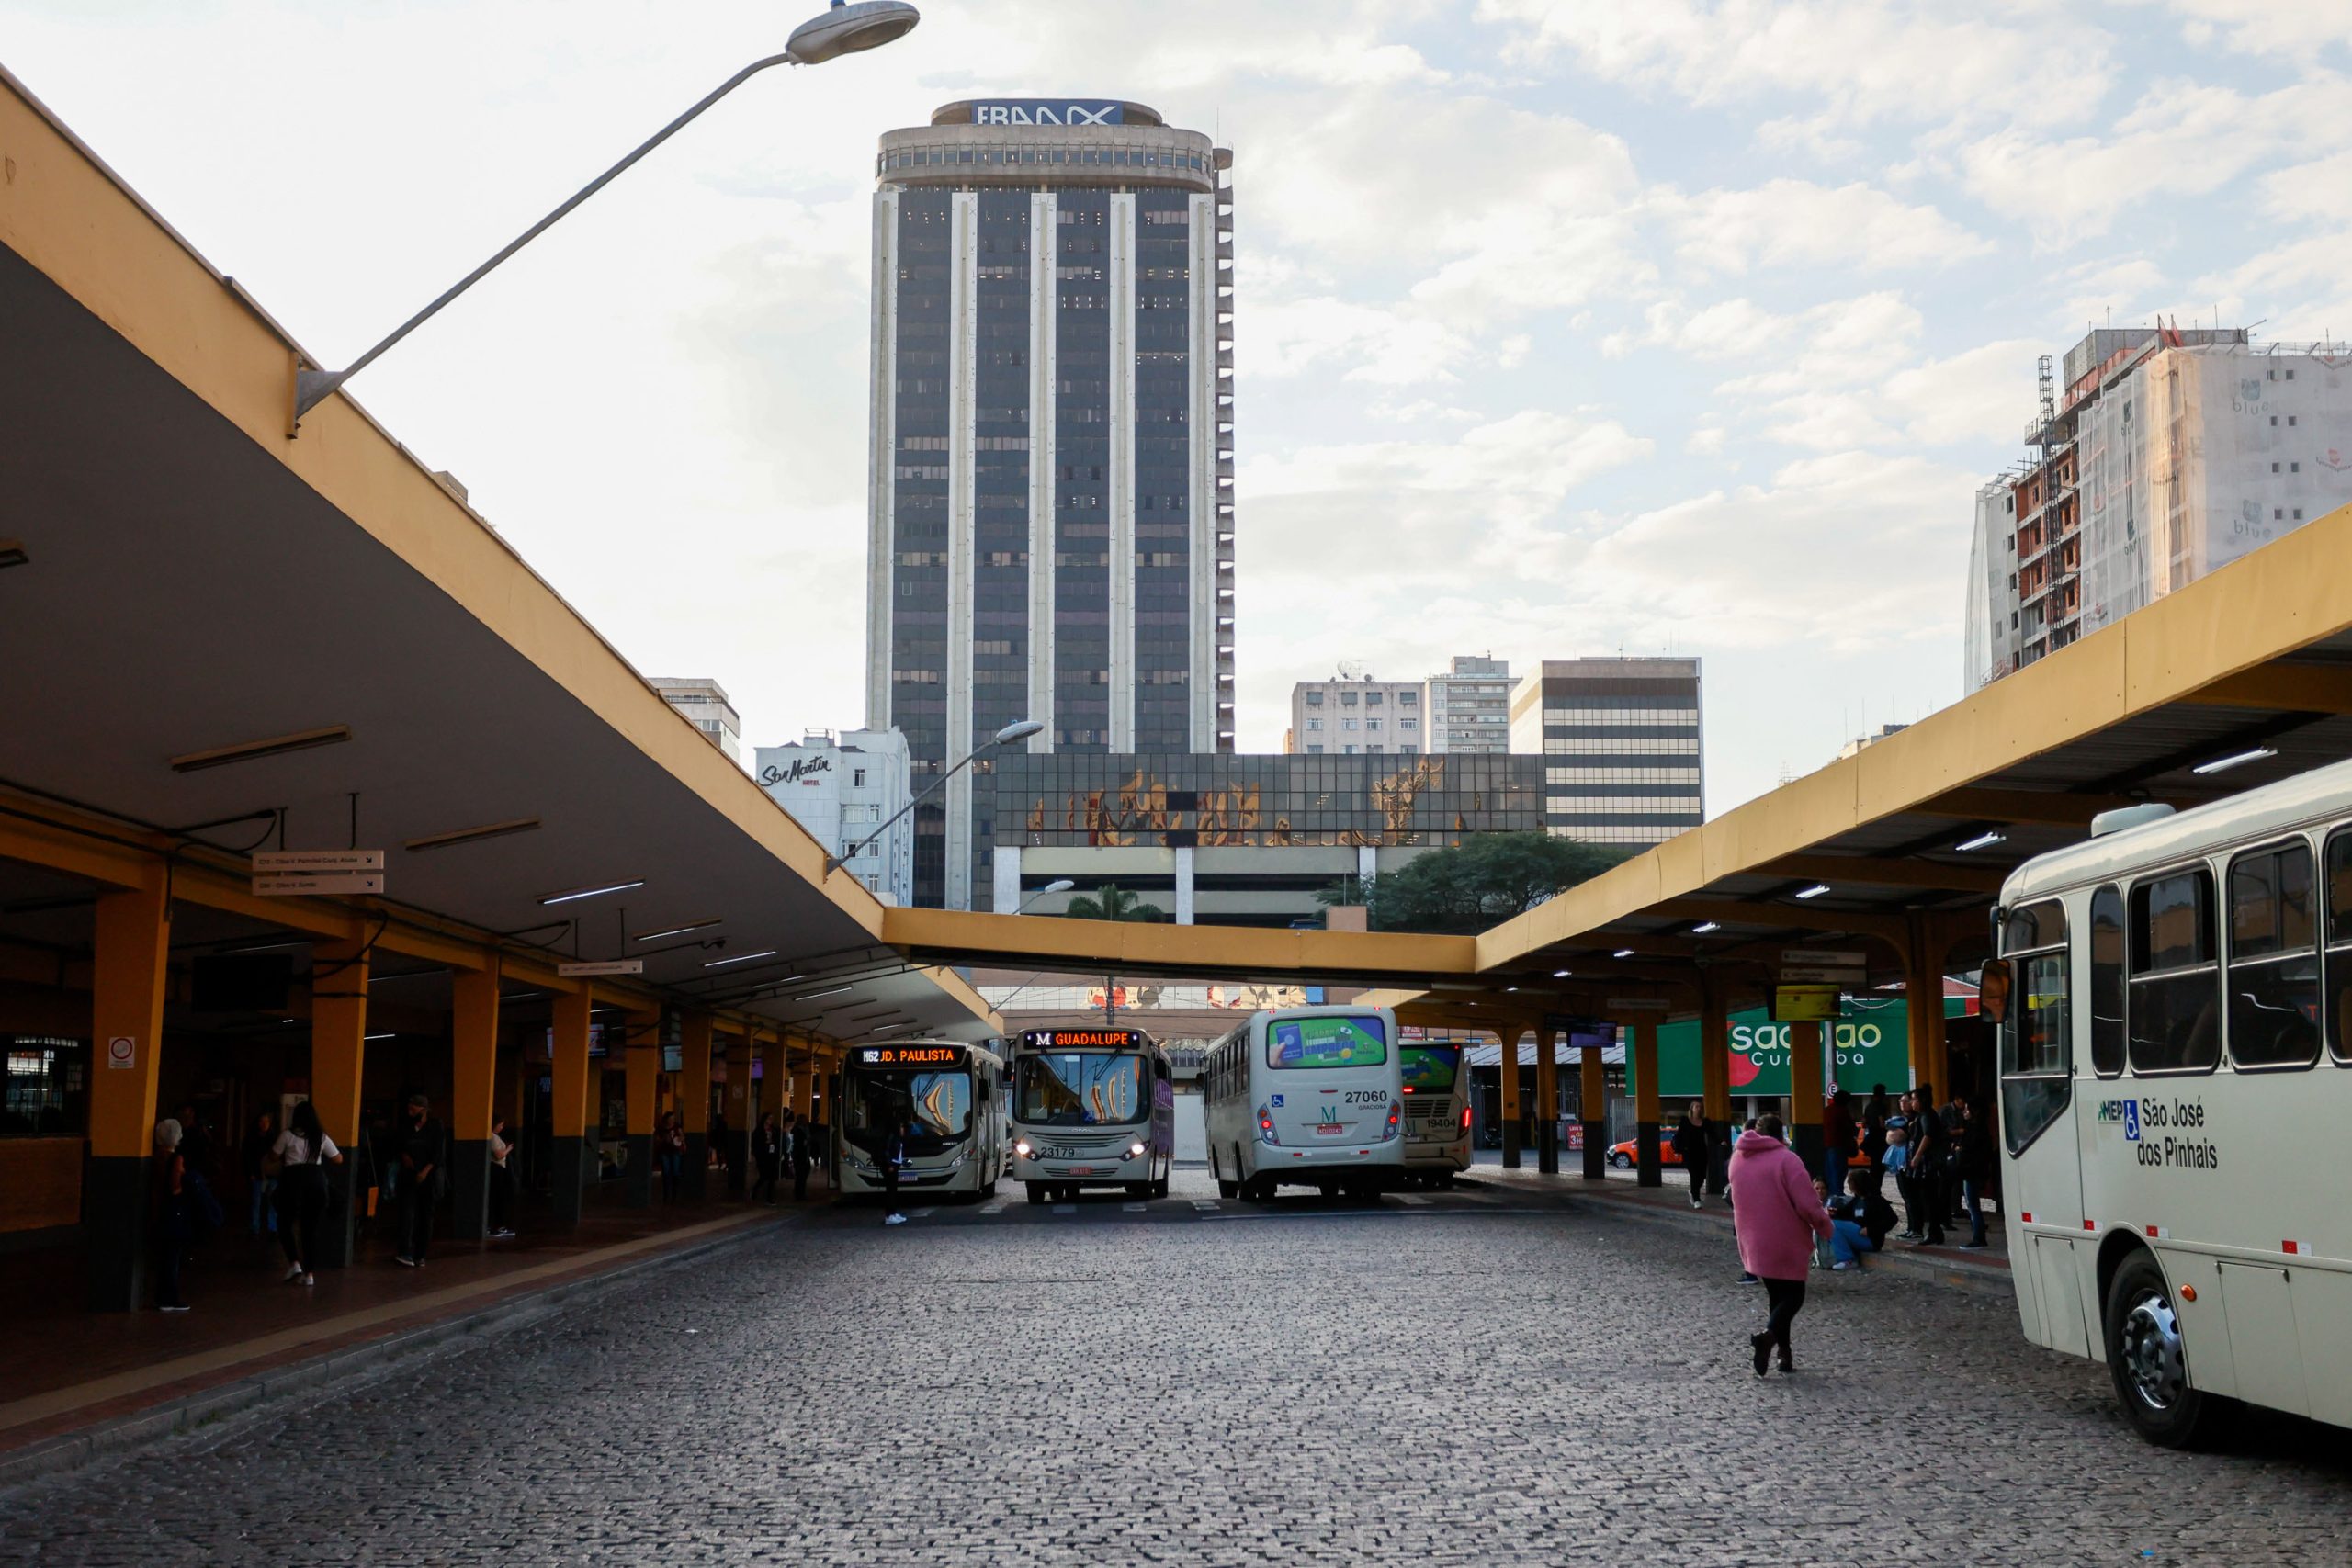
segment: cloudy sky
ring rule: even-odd
[[[1696,653],[1706,658],[1711,811],[1818,765],[1863,726],[1917,716],[1961,694],[1960,596],[1973,488],[2018,456],[2039,353],[2061,353],[2089,323],[2221,320],[2290,340],[2352,330],[2352,0],[926,0],[922,28],[882,53],[755,81],[353,384],[356,397],[474,502],[643,671],[719,677],[760,744],[861,720],[868,218],[874,138],[958,96],[1035,92],[1135,98],[1235,148],[1238,209],[1240,743],[1279,750],[1290,683],[1354,659],[1388,680],[1426,674],[1453,654]],[[0,0],[0,60],[325,362],[342,363],[743,62],[775,50],[803,5],[675,0]]]

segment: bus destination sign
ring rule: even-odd
[[[858,1062],[862,1066],[888,1068],[951,1068],[962,1066],[966,1061],[965,1047],[954,1044],[907,1044],[859,1048]]]
[[[1102,1028],[1028,1031],[1023,1036],[1024,1043],[1035,1050],[1141,1049],[1146,1038],[1139,1031]]]

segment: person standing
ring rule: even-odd
[[[286,1282],[314,1286],[313,1262],[320,1254],[323,1221],[329,1200],[326,1166],[343,1164],[345,1155],[325,1134],[313,1104],[307,1099],[296,1104],[273,1148],[280,1163],[278,1235],[288,1263]]]
[[[258,1113],[241,1148],[241,1163],[249,1189],[249,1235],[277,1234],[278,1224],[274,1196],[278,1185],[278,1161],[275,1150],[277,1134],[275,1112],[266,1110]]]
[[[156,1306],[163,1313],[180,1313],[189,1310],[180,1290],[182,1264],[195,1230],[187,1183],[188,1169],[182,1149],[184,1138],[180,1122],[167,1117],[157,1123],[154,1133],[151,1195],[152,1257],[156,1277]]]
[[[1887,1122],[1889,1109],[1884,1085],[1874,1085],[1873,1089],[1861,1112],[1860,1151],[1870,1162],[1870,1176],[1872,1194],[1881,1193],[1884,1174],[1883,1160],[1887,1139]]]
[[[1702,1102],[1694,1100],[1689,1103],[1682,1117],[1673,1131],[1669,1146],[1687,1172],[1690,1183],[1690,1203],[1694,1210],[1701,1208],[1711,1156],[1710,1136],[1704,1118]]]
[[[407,1100],[407,1127],[400,1158],[398,1235],[395,1263],[413,1268],[424,1267],[434,1217],[434,1202],[440,1182],[447,1152],[447,1138],[442,1124],[431,1115],[428,1098],[421,1092],[412,1094]]]
[[[752,1134],[752,1152],[757,1179],[751,1194],[753,1200],[775,1207],[777,1183],[783,1156],[782,1137],[776,1114],[770,1111],[762,1114]]]
[[[1907,1152],[1905,1168],[1912,1178],[1913,1201],[1909,1206],[1915,1242],[1925,1245],[1946,1245],[1945,1220],[1949,1200],[1944,1189],[1945,1166],[1950,1153],[1950,1130],[1934,1105],[1932,1087],[1923,1082],[1912,1092],[1912,1111],[1905,1123]]]
[[[684,1138],[681,1113],[673,1110],[663,1119],[656,1137],[656,1146],[663,1185],[663,1201],[666,1205],[681,1201],[684,1169]]]
[[[490,1160],[488,1196],[489,1239],[513,1239],[515,1235],[510,1224],[514,1179],[512,1162],[514,1147],[507,1135],[507,1122],[503,1118],[493,1118],[488,1145]]]
[[[880,1168],[889,1211],[884,1222],[886,1225],[898,1225],[906,1223],[904,1214],[899,1209],[899,1192],[901,1169],[906,1158],[906,1118],[893,1112],[888,1119],[877,1162]]]
[[[809,1175],[814,1157],[811,1124],[800,1122],[796,1112],[788,1109],[783,1112],[784,1132],[786,1141],[786,1156],[790,1165],[796,1202],[806,1201]]]
[[[1983,1205],[1984,1188],[1993,1165],[1987,1118],[1980,1114],[1974,1101],[1956,1099],[1951,1107],[1954,1119],[1951,1129],[1951,1153],[1947,1168],[1959,1190],[1971,1230],[1970,1239],[1960,1244],[1962,1249],[1979,1250],[1988,1247]]]
[[[1817,1197],[1803,1161],[1786,1145],[1781,1118],[1768,1113],[1738,1139],[1730,1162],[1730,1184],[1738,1222],[1737,1239],[1744,1267],[1763,1280],[1770,1308],[1766,1329],[1750,1337],[1755,1373],[1763,1377],[1775,1348],[1782,1373],[1794,1371],[1790,1329],[1806,1297],[1806,1278],[1815,1238],[1834,1235],[1830,1216]]]
[[[1857,1144],[1857,1130],[1849,1092],[1842,1088],[1835,1090],[1825,1104],[1822,1121],[1824,1145],[1821,1177],[1832,1195],[1845,1192],[1847,1182],[1846,1173]]]

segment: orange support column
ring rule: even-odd
[[[629,1015],[625,1059],[625,1142],[626,1155],[625,1200],[630,1207],[649,1207],[652,1201],[653,1131],[658,1104],[659,1082],[662,1058],[659,1011]]]
[[[1509,1169],[1521,1168],[1522,1115],[1520,1065],[1518,1058],[1519,1027],[1514,1024],[1498,1026],[1496,1031],[1500,1044],[1499,1062],[1500,1108],[1502,1140],[1502,1165]]]
[[[557,994],[553,1006],[551,1082],[552,1117],[550,1156],[550,1188],[554,1224],[558,1229],[575,1229],[582,1218],[583,1191],[594,1165],[588,1135],[592,989],[583,982],[573,992]]]
[[[1659,1153],[1661,1103],[1657,1055],[1657,1021],[1645,1015],[1633,1023],[1633,1075],[1635,1085],[1636,1112],[1636,1170],[1638,1186],[1656,1187],[1662,1185],[1662,1168]]]
[[[1916,911],[1910,915],[1908,939],[1905,944],[1906,1017],[1912,1088],[1931,1086],[1939,1098],[1947,1098],[1953,1092],[1950,1078],[1944,1004],[1943,943],[1933,932],[1926,917]]]
[[[726,1110],[726,1145],[719,1153],[726,1177],[727,1195],[730,1200],[744,1197],[751,1122],[754,1102],[752,1091],[752,1042],[749,1032],[729,1036],[725,1055],[727,1068]]]
[[[454,973],[452,1015],[453,1083],[450,1134],[454,1239],[478,1241],[490,1232],[490,1187],[492,1178],[489,1145],[497,1083],[500,986],[496,956],[490,955],[483,969]]]
[[[1823,1127],[1825,1067],[1823,1057],[1825,1028],[1820,1022],[1791,1024],[1789,1055],[1791,1073],[1791,1145],[1811,1170],[1818,1172],[1826,1169]]]
[[[683,1021],[679,1095],[683,1126],[685,1134],[684,1175],[685,1196],[698,1201],[705,1196],[711,1089],[711,1059],[715,1022],[709,1014],[688,1012]]]
[[[1710,984],[1703,988],[1700,1023],[1700,1049],[1704,1116],[1710,1134],[1710,1167],[1705,1184],[1707,1192],[1720,1194],[1724,1190],[1733,1130],[1729,1079],[1728,1008],[1722,992]]]
[[[150,886],[101,895],[97,902],[93,983],[93,1060],[89,1073],[89,1150],[83,1194],[86,1300],[93,1311],[134,1311],[145,1297],[151,1252],[149,1198],[171,910],[161,869],[154,868]]]
[[[1604,1052],[1599,1044],[1589,1044],[1580,1049],[1578,1066],[1583,1179],[1597,1180],[1605,1177],[1609,1140],[1608,1134]]]
[[[352,1222],[359,1204],[352,1201],[357,1174],[369,963],[368,948],[359,942],[319,943],[312,948],[311,1096],[326,1135],[342,1149],[351,1151],[341,1165],[329,1165],[327,1176],[331,1190],[327,1222],[316,1260],[305,1259],[313,1267],[341,1268],[351,1262],[354,1247]]]
[[[1540,1018],[1531,1026],[1536,1047],[1536,1134],[1539,1173],[1549,1175],[1559,1174],[1559,1133],[1560,1111],[1555,1032]]]

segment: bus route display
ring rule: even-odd
[[[1089,1050],[1092,1049],[1134,1050],[1144,1048],[1148,1042],[1141,1031],[1110,1028],[1027,1031],[1022,1035],[1024,1045],[1039,1050]]]
[[[906,1044],[858,1048],[857,1060],[861,1067],[939,1069],[961,1067],[966,1060],[965,1047],[955,1044]]]

